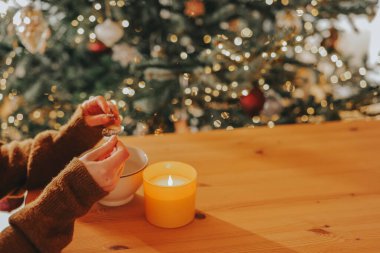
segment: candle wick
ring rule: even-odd
[[[173,181],[171,175],[169,175],[168,180],[168,186],[173,186]]]

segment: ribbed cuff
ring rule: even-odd
[[[26,189],[34,189],[48,184],[73,158],[80,155],[94,146],[102,137],[101,133],[102,129],[101,127],[90,127],[85,124],[81,107],[78,108],[68,123],[57,132],[49,131],[43,132],[35,137],[28,161],[28,173],[26,185]]]
[[[29,241],[41,252],[47,252],[52,253],[59,252],[71,241],[75,220],[87,213],[93,204],[107,194],[94,180],[81,161],[75,158],[71,162],[45,189],[37,199],[10,217],[9,221],[12,227],[23,233],[25,237]]]
[[[83,152],[92,147],[98,142],[99,142],[102,137],[102,132],[101,134],[103,128],[101,126],[93,127],[87,126],[85,122],[83,114],[83,110],[81,106],[78,106],[77,110],[76,110],[71,118],[65,126],[60,130],[61,136],[60,138],[65,142],[69,143],[69,145],[75,143],[75,149],[78,149]]]
[[[89,173],[85,166],[78,158],[74,158],[67,166],[52,182],[41,195],[39,199],[39,209],[47,215],[55,214],[60,215],[70,215],[64,212],[70,212],[73,216],[74,219],[85,214],[92,205],[103,197],[108,194],[97,184]],[[60,206],[60,210],[56,208]]]
[[[8,227],[0,233],[0,252],[6,253],[10,252],[25,253],[37,252],[37,249],[31,244],[29,240],[28,240],[24,237],[22,232],[18,231],[18,229],[16,228]]]

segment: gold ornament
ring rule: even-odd
[[[164,48],[159,45],[154,45],[151,50],[151,57],[156,58],[165,58],[166,56]]]
[[[310,68],[302,67],[301,67],[296,71],[294,80],[295,88],[295,89],[293,93],[293,97],[302,99],[306,101],[307,100],[309,96],[314,96],[316,102],[320,102],[326,98],[326,93],[327,93],[323,88],[319,82],[320,80],[319,74],[314,70]]]
[[[46,49],[47,41],[50,36],[50,31],[49,26],[42,13],[40,10],[31,5],[29,5],[17,11],[13,17],[13,24],[15,28],[17,36],[18,36],[21,42],[29,52],[33,53],[31,54],[39,53],[43,54]]]
[[[188,117],[185,109],[180,109],[182,110],[176,110],[174,114],[172,114],[171,120],[173,121],[176,134],[177,133],[186,133],[190,132],[190,129],[187,122]]]

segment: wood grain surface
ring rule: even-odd
[[[197,213],[195,221],[184,227],[176,229],[160,229],[149,224],[144,217],[143,195],[141,188],[132,203],[116,208],[111,208],[97,205],[85,216],[77,221],[73,241],[63,252],[67,253],[120,252],[207,252],[230,253],[245,252],[290,253],[296,252],[367,253],[380,252],[380,121],[369,122],[341,122],[316,125],[301,125],[279,126],[272,129],[266,128],[242,129],[230,131],[217,131],[195,134],[185,134],[122,138],[126,144],[139,147],[146,151],[151,163],[166,160],[176,160],[192,164],[199,173],[197,200]]]

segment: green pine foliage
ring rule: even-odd
[[[116,1],[44,0],[36,3],[36,8],[40,8],[52,32],[44,53],[30,53],[14,31],[18,28],[12,24],[13,15],[23,7],[15,4],[2,16],[0,24],[0,73],[3,79],[0,89],[3,138],[15,139],[32,136],[44,129],[60,127],[70,116],[78,104],[94,95],[102,95],[118,104],[122,116],[126,134],[138,134],[168,132],[174,131],[176,120],[186,120],[191,129],[229,128],[256,125],[335,120],[340,118],[340,111],[352,110],[371,102],[377,89],[375,84],[370,84],[357,67],[353,67],[348,59],[335,49],[333,36],[339,34],[333,23],[339,15],[363,15],[373,17],[377,1],[371,0],[339,1],[333,0],[217,0],[122,0]],[[115,45],[103,48],[99,41],[94,39],[94,28],[108,18],[123,26],[123,36]],[[331,85],[341,85],[349,87],[351,94],[344,99],[335,97]],[[310,89],[306,83],[314,80],[315,85],[324,85],[320,99]],[[249,94],[252,89],[255,103],[244,108],[240,96]],[[328,76],[320,70],[322,64],[334,70]],[[308,38],[314,38],[317,42],[316,48],[308,47]],[[311,80],[304,80],[298,76],[308,73]],[[309,56],[309,60],[303,62],[302,54]],[[334,56],[343,63],[337,66]],[[265,100],[257,99],[263,93]],[[362,71],[366,70],[364,58]],[[295,95],[297,89],[302,95]]]

